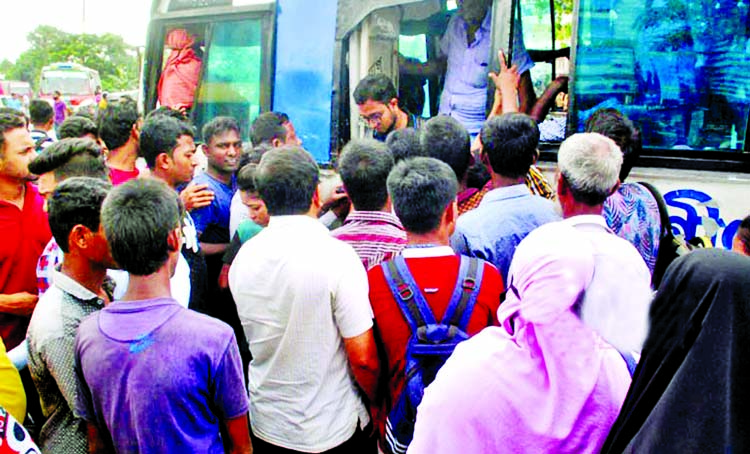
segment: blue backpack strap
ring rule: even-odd
[[[443,323],[451,326],[455,326],[464,331],[465,331],[472,313],[481,285],[483,274],[484,265],[482,261],[476,258],[472,258],[465,256],[461,256],[459,271],[455,288],[450,301],[443,318]]]
[[[390,289],[404,316],[411,328],[415,333],[418,327],[436,323],[434,316],[423,295],[416,284],[402,256],[398,256],[391,260],[380,264],[382,268]]]
[[[629,352],[618,351],[625,362],[629,373],[632,379],[634,374],[637,367],[637,363],[633,354]]]

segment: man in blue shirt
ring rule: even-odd
[[[481,136],[482,147],[481,158],[490,171],[493,189],[485,195],[478,207],[459,217],[454,234],[451,238],[451,245],[457,253],[477,257],[490,262],[498,268],[506,285],[511,260],[518,244],[533,230],[543,224],[561,219],[553,203],[545,198],[531,194],[525,183],[525,177],[536,157],[539,135],[539,130],[535,121],[525,114],[510,113],[490,118],[483,126]]]
[[[235,174],[239,166],[242,144],[239,125],[235,119],[230,117],[216,117],[204,126],[202,132],[204,141],[203,150],[207,158],[207,170],[192,179],[192,184],[198,186],[203,185],[214,194],[212,202],[207,206],[195,209],[191,212],[200,246],[205,256],[207,273],[206,306],[202,312],[224,321],[234,329],[243,363],[243,370],[246,371],[250,358],[250,353],[240,323],[236,306],[228,290],[219,287],[219,277],[223,264],[223,256],[231,240],[229,230],[231,201],[237,188]]]
[[[410,63],[404,60],[400,62],[401,70],[409,74],[438,75],[446,74],[439,107],[439,114],[453,116],[465,127],[473,138],[478,134],[487,115],[487,92],[489,80],[491,50],[492,4],[491,0],[459,0],[457,13],[452,16],[440,41],[440,51],[437,59],[426,63]],[[535,65],[524,46],[521,22],[517,20],[514,26],[513,58],[512,63],[520,77],[520,111],[530,111],[536,97],[534,93],[529,71]]]
[[[207,184],[209,189],[214,193],[214,199],[210,205],[196,209],[191,213],[194,220],[199,240],[208,261],[212,257],[218,257],[218,264],[230,241],[229,232],[229,221],[231,200],[236,188],[235,173],[238,168],[242,145],[239,125],[235,119],[228,117],[217,117],[205,125],[202,132],[205,142],[203,148],[208,164],[206,171],[196,176],[192,182],[198,185]],[[209,275],[211,270],[209,264]]]

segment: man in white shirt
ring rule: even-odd
[[[372,452],[375,445],[364,430],[370,419],[356,386],[372,401],[374,397],[379,367],[365,270],[352,247],[331,237],[328,231],[317,219],[320,202],[318,186],[319,170],[313,158],[301,148],[285,146],[267,152],[260,162],[256,176],[258,190],[267,207],[270,219],[268,227],[244,244],[230,269],[229,283],[253,356],[249,369],[249,387],[253,444],[256,452],[275,452],[281,447],[287,452]]]
[[[595,275],[587,290],[581,305],[581,317],[621,352],[640,352],[648,327],[648,314],[652,297],[650,285],[650,273],[644,260],[632,244],[614,234],[608,227],[602,214],[604,201],[619,187],[619,174],[623,159],[622,152],[612,140],[596,133],[584,133],[571,136],[561,144],[558,154],[558,172],[557,193],[565,221],[588,235],[595,249]]]

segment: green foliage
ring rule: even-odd
[[[38,86],[41,69],[46,65],[55,62],[75,62],[99,71],[104,91],[114,91],[131,89],[137,86],[139,74],[139,62],[136,49],[125,43],[122,37],[109,33],[101,35],[85,34],[70,34],[50,26],[43,25],[38,27],[27,36],[31,47],[19,56],[15,64],[6,65],[7,61],[0,63],[0,72],[4,72],[7,79],[29,81],[36,90]]]

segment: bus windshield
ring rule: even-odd
[[[63,95],[86,95],[94,93],[94,88],[90,79],[87,73],[80,71],[58,71],[47,71],[42,74],[41,85],[41,91],[45,94],[51,94],[59,90]]]

